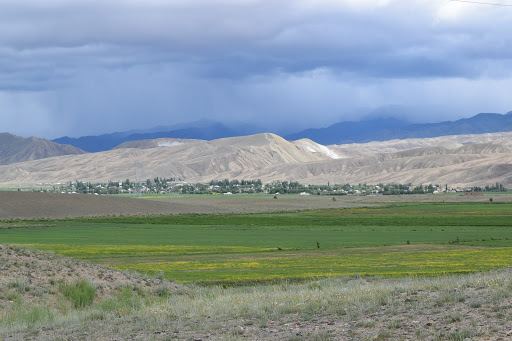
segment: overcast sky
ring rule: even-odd
[[[172,124],[206,118],[215,120],[249,122],[264,126],[319,127],[345,120],[356,120],[379,108],[388,108],[382,112],[409,116],[411,120],[428,122],[468,117],[481,112],[504,113],[512,109],[512,7],[475,4],[443,0],[90,0],[0,0],[0,130],[24,136],[32,135],[53,138],[65,135],[77,136]],[[491,2],[512,6],[512,0],[492,0]]]

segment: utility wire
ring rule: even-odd
[[[512,4],[507,4],[493,3],[483,2],[464,0],[450,0],[448,1],[458,2],[469,3],[473,4],[486,5],[499,6],[508,7],[512,7]]]

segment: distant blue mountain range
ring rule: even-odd
[[[451,135],[474,134],[492,133],[499,132],[512,131],[512,111],[504,115],[492,113],[482,113],[472,117],[458,120],[435,123],[411,124],[406,121],[393,118],[380,118],[360,121],[358,122],[343,122],[334,124],[326,128],[313,129],[309,129],[296,133],[284,136],[286,140],[295,140],[303,138],[307,138],[324,145],[354,143],[361,143],[375,141],[384,141],[394,139],[419,138],[424,138]]]
[[[325,128],[310,129],[282,136],[288,140],[297,140],[303,138],[307,138],[323,145],[353,143],[360,143],[396,139],[433,137],[451,135],[492,133],[497,132],[512,131],[512,111],[504,115],[491,113],[484,113],[465,119],[435,123],[413,124],[405,120],[394,118],[376,118],[353,122],[340,122]],[[246,125],[230,126],[214,121],[203,120],[196,122],[169,127],[159,127],[147,130],[122,132],[92,136],[87,136],[76,138],[67,137],[56,138],[53,142],[72,145],[88,152],[96,152],[109,150],[124,142],[130,141],[161,138],[177,138],[210,140],[265,132],[269,130]]]
[[[239,132],[218,122],[212,122],[208,121],[207,123],[203,122],[198,122],[197,126],[184,127],[182,128],[166,130],[151,132],[119,132],[94,136],[86,136],[77,138],[65,137],[58,138],[52,141],[61,144],[68,144],[79,148],[88,152],[96,152],[109,150],[124,142],[131,141],[164,138],[198,139],[207,140],[212,140],[227,137],[240,136]],[[162,130],[166,127],[160,127]]]

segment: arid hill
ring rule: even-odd
[[[164,147],[170,147],[177,146],[190,143],[203,142],[203,140],[189,139],[165,138],[161,138],[157,139],[129,141],[122,143],[114,148],[112,149],[132,148],[147,149],[151,148]]]
[[[338,145],[331,145],[327,147],[343,157],[350,157],[359,156],[367,154],[386,153],[390,153],[419,148],[436,147],[444,147],[448,149],[455,149],[465,145],[476,144],[482,144],[491,143],[506,146],[512,146],[512,132],[506,132],[502,133],[484,134],[462,135],[453,135],[430,138],[398,139],[383,141],[363,143],[358,143]]]
[[[453,150],[438,147],[424,148],[395,153],[370,155],[358,157],[296,165],[292,167],[285,167],[281,165],[267,168],[264,174],[260,172],[251,173],[251,177],[279,177],[285,179],[306,179],[310,183],[364,183],[375,184],[380,183],[447,184],[460,187],[489,184],[499,182],[508,186],[512,185],[512,153],[508,151],[499,152],[502,147],[489,144],[469,148],[463,147]],[[475,148],[482,151],[482,153],[475,153]]]
[[[74,156],[67,156],[14,164],[7,166],[0,166],[0,184],[5,184],[73,181],[77,179],[93,182],[134,178],[135,174],[134,164],[139,161],[144,165],[142,172],[143,178],[162,177],[174,177],[194,181],[200,179],[213,178],[225,176],[230,178],[243,177],[245,173],[273,165],[288,164],[296,164],[315,161],[328,160],[328,156],[316,154],[302,150],[293,144],[276,135],[270,134],[260,134],[251,136],[230,138],[171,146],[146,149],[132,148],[124,148],[104,152]]]
[[[7,133],[0,133],[0,164],[9,164],[26,161],[65,155],[75,155],[84,154],[85,152],[73,146],[59,144],[42,138],[34,137],[25,138]]]
[[[276,180],[289,180],[307,183],[388,183],[393,182],[418,184],[433,183],[460,187],[501,183],[506,186],[512,186],[512,133],[457,136],[427,139],[398,140],[375,143],[352,145],[324,146],[307,139],[290,142],[276,135],[267,133],[255,135],[206,141],[185,140],[181,142],[172,140],[162,143],[162,140],[149,141],[105,152],[90,154],[58,157],[0,166],[0,185],[9,185],[64,182],[78,180],[96,182],[116,181],[135,178],[135,164],[139,161],[142,165],[142,178],[167,177],[179,178],[191,182],[203,182],[215,179],[260,179],[265,182]]]

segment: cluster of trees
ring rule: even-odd
[[[427,185],[412,186],[411,184],[389,184],[385,185],[383,184],[379,184],[380,193],[384,195],[390,195],[413,194],[422,194],[433,193],[437,191],[439,192],[440,186],[431,184]],[[445,191],[448,191],[447,185]]]
[[[70,182],[64,185],[58,186],[53,186],[53,188],[45,191],[54,192],[63,192],[85,194],[115,194],[130,193],[141,189],[146,192],[160,192],[168,188],[172,182],[177,181],[175,178],[156,178],[152,180],[148,179],[143,183],[138,183],[127,179],[123,181],[110,181],[106,183],[98,183],[84,182],[77,180],[74,182]]]
[[[139,192],[145,194],[153,193],[164,194],[225,194],[230,193],[235,194],[242,193],[291,194],[326,195],[332,196],[356,194],[361,195],[377,194],[390,195],[423,194],[432,193],[463,191],[450,188],[446,185],[442,186],[434,184],[414,186],[410,184],[382,184],[374,185],[360,184],[356,185],[344,184],[308,185],[293,181],[275,181],[264,185],[261,180],[213,180],[208,183],[189,183],[173,178],[158,178],[148,179],[141,183],[134,182],[129,179],[122,181],[110,181],[106,183],[96,183],[77,181],[56,187],[48,191],[88,194],[118,194]],[[507,190],[501,183],[482,187],[477,186],[463,190],[477,192],[487,191],[494,192],[501,192]]]
[[[206,190],[207,192],[216,193],[264,193],[263,183],[260,179],[256,180],[232,180],[226,179],[224,180],[214,180],[210,181],[208,189]]]
[[[508,190],[500,183],[496,182],[496,184],[492,186],[486,185],[484,188],[476,186],[472,187],[470,191],[473,192],[484,192],[482,191],[489,192],[504,192]]]
[[[273,181],[273,182],[265,185],[265,192],[271,194],[298,194],[300,193],[314,195],[336,195],[359,194],[364,192],[373,190],[368,186],[366,184],[362,185],[353,186],[349,184],[336,184],[332,185],[329,183],[326,185],[310,185],[300,184],[299,182],[277,181]]]

